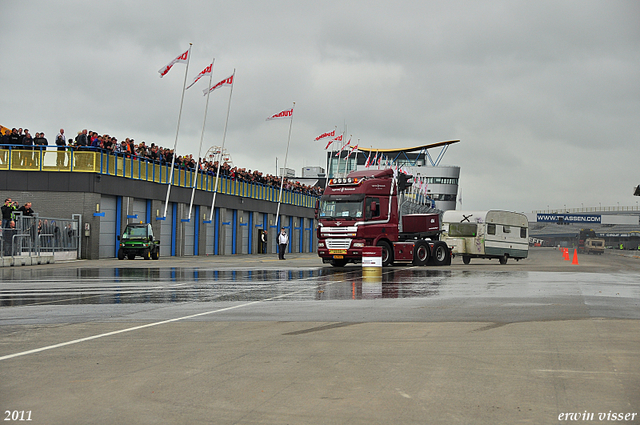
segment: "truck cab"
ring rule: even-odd
[[[405,199],[403,192],[406,187],[409,176],[402,174],[396,175],[392,169],[353,172],[345,177],[330,179],[319,204],[317,213],[319,224],[317,231],[318,243],[318,254],[324,261],[336,266],[343,266],[349,262],[361,262],[363,248],[369,246],[378,246],[382,248],[382,265],[387,266],[397,262],[412,262],[418,265],[423,265],[433,258],[439,265],[447,262],[448,251],[445,244],[437,241],[440,230],[438,214],[401,214]],[[434,255],[434,246],[438,252]]]

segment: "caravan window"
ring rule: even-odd
[[[527,238],[527,229],[526,227],[522,227],[520,230],[520,237],[523,238]]]
[[[495,235],[496,233],[496,225],[494,224],[487,224],[487,233],[491,235]]]
[[[451,223],[449,226],[449,236],[454,237],[475,237],[477,234],[477,225],[472,223]]]
[[[503,226],[503,233],[511,233],[510,226]]]

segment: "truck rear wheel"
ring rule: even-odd
[[[122,248],[121,247],[118,251],[118,252],[117,256],[119,260],[124,260],[125,256],[125,254]]]
[[[421,240],[416,242],[414,246],[413,259],[413,265],[418,266],[422,266],[426,265],[429,260],[430,249],[426,241]]]
[[[462,258],[464,264],[466,265],[470,264],[471,258],[470,256],[466,255],[465,254]]]
[[[389,243],[383,240],[380,240],[376,245],[382,248],[382,266],[385,267],[389,266],[393,264],[393,252]]]
[[[159,258],[159,248],[157,248],[151,252],[151,258],[154,260],[158,260]]]
[[[436,241],[433,246],[433,260],[436,266],[442,266],[447,264],[449,260],[449,251],[446,243],[440,241]]]
[[[503,265],[507,264],[508,256],[508,254],[504,253],[499,259],[500,264]]]

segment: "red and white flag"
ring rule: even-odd
[[[371,156],[371,152],[370,150],[365,163],[365,168],[368,168],[370,165]]]
[[[231,76],[219,82],[208,89],[203,90],[205,96],[210,92],[211,92],[218,88],[222,87],[226,85],[233,85],[234,75]]]
[[[315,138],[314,140],[317,141],[321,140],[328,137],[334,137],[335,135],[335,128],[334,130],[330,132],[326,132]]]
[[[160,74],[160,78],[167,74],[174,64],[180,62],[187,62],[188,57],[189,53],[189,49],[182,54],[177,57],[164,67],[162,68],[158,71]]]
[[[329,142],[325,148],[325,150],[335,141],[342,141],[342,135],[340,135],[329,141]]]
[[[337,152],[335,156],[338,157],[339,157],[341,153],[346,147],[350,145],[351,138],[349,141],[341,147],[341,149]],[[340,137],[340,140],[342,140],[342,135],[338,137]],[[336,139],[338,139],[337,137]]]
[[[206,75],[210,75],[212,71],[213,63],[212,63],[209,65],[195,77],[194,81],[188,86],[185,88],[188,89],[192,86],[201,78]]]
[[[282,111],[267,118],[266,121],[270,120],[279,119],[292,118],[293,110],[293,108],[290,109]]]
[[[351,147],[346,158],[347,161],[348,159],[353,152],[358,149],[358,144],[355,144],[357,145]],[[349,145],[351,140],[350,138],[347,144],[348,145]]]

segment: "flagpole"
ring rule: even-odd
[[[340,169],[341,159],[341,153],[344,149],[346,145],[346,142],[344,142],[346,131],[346,124],[345,122],[345,127],[343,128],[342,139],[342,146],[338,160],[338,165],[339,163],[338,169]],[[345,176],[346,174],[346,167],[345,169]]]
[[[288,154],[289,147],[292,128],[293,116],[293,110],[295,107],[295,102],[293,102],[290,124],[289,132],[286,151],[284,163],[283,170],[281,177],[281,183],[277,208],[276,219],[277,229],[279,229],[280,224],[279,220],[280,204],[281,206],[284,178],[284,173],[286,169]]]
[[[224,149],[226,137],[228,122],[230,109],[232,94],[235,81],[235,67],[234,69],[232,77],[232,82],[230,90],[230,94],[228,102],[228,106],[223,134],[222,145],[220,151],[220,160],[218,161],[218,165],[216,175],[216,179],[213,198],[211,207],[210,211],[209,222],[212,222],[213,215],[214,211],[220,176],[220,169],[223,156]]]
[[[328,183],[329,173],[330,159],[332,155],[332,151],[328,156],[327,154],[327,164],[325,178]],[[334,138],[335,136],[335,131],[337,130],[337,126],[334,126]],[[333,142],[329,144],[333,144]],[[324,150],[326,150],[329,148],[327,147],[328,148]],[[325,154],[328,153],[327,151]]]
[[[190,52],[192,44],[193,43],[189,43],[187,62],[185,70],[185,74],[182,93],[178,120],[175,140],[172,159],[170,172],[168,185],[166,197],[163,218],[167,219],[166,218],[170,194],[170,190],[172,185],[174,168],[175,161],[176,155],[176,150],[181,118],[184,96],[185,91],[188,72],[189,63],[191,56]]]
[[[198,172],[200,167],[201,152],[205,130],[205,126],[207,117],[208,106],[209,102],[210,91],[208,91],[207,96],[205,107],[203,123],[200,142],[198,153],[198,161],[197,161],[195,177],[191,195],[188,217],[187,219],[190,220],[191,218],[192,208],[196,189]],[[211,65],[210,79],[208,87],[211,87],[213,72],[213,67],[215,59],[213,57]]]

